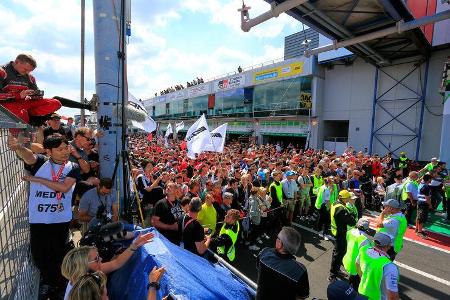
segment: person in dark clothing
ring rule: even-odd
[[[266,248],[261,251],[257,258],[257,264],[258,274],[256,299],[261,300],[284,299],[282,300],[297,299],[306,299],[309,295],[310,290],[309,285],[309,281],[306,267],[296,260],[295,255],[301,243],[301,236],[296,230],[291,227],[284,227],[278,234],[275,244],[275,248]]]
[[[233,194],[233,199],[231,207],[234,209],[238,209],[238,210],[242,209],[239,198],[240,198],[238,188],[238,182],[236,178],[230,178],[224,191],[229,193]]]
[[[195,197],[199,197],[200,189],[201,185],[200,180],[196,178],[197,179],[191,179],[188,184],[189,190],[186,196],[190,197],[191,199]]]
[[[47,122],[49,126],[45,127],[43,131],[44,140],[47,136],[49,136],[55,133],[58,133],[66,137],[67,140],[69,141],[73,140],[73,136],[72,131],[61,123],[61,117],[58,113],[55,113],[51,114],[50,118]]]
[[[185,249],[197,255],[202,256],[207,250],[209,246],[211,239],[211,235],[205,235],[205,231],[197,219],[198,213],[202,207],[201,198],[195,197],[190,200],[189,205],[189,210],[188,214],[185,214],[182,218],[178,220],[178,230],[181,236],[181,246]]]
[[[217,213],[217,221],[218,223],[224,221],[225,216],[230,209],[232,209],[231,204],[232,206],[233,194],[229,193],[230,192],[225,192],[223,195],[223,201],[221,205],[217,207],[215,206]]]
[[[161,199],[165,197],[163,188],[161,188],[159,184],[161,180],[161,176],[155,178],[151,175],[153,172],[153,165],[149,160],[145,160],[140,164],[144,171],[143,174],[139,174],[136,178],[137,184],[137,189],[140,195],[144,205],[150,204],[154,205]]]
[[[342,263],[342,260],[345,255],[347,247],[347,243],[346,236],[348,226],[354,226],[358,219],[356,212],[350,212],[346,207],[346,203],[350,201],[350,199],[356,199],[356,197],[353,193],[349,193],[346,189],[339,192],[339,197],[337,202],[332,205],[331,212],[331,231],[335,238],[335,243],[332,258],[329,278],[327,279],[330,281],[335,281],[339,273],[340,267]]]
[[[178,221],[183,215],[183,211],[180,204],[175,195],[177,187],[175,183],[169,183],[166,188],[166,198],[159,200],[156,204],[154,210],[154,214],[151,219],[152,225],[168,239],[168,240],[177,245],[179,245],[180,239],[178,228]]]

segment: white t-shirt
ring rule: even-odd
[[[388,291],[394,292],[398,292],[398,282],[399,274],[397,266],[393,263],[388,263],[390,264],[385,265],[383,269],[383,277],[381,283],[381,299],[383,300],[387,300],[388,298]]]

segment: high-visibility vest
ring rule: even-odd
[[[368,255],[367,252],[373,248],[365,246],[361,248],[359,255],[360,268],[362,273],[360,284],[358,290],[359,293],[369,298],[369,300],[377,300],[381,299],[381,283],[383,276],[383,268],[388,264],[392,263],[389,258],[385,256],[381,256],[374,258]]]
[[[435,167],[436,166],[432,164],[434,163],[429,162],[431,163],[429,163],[424,167],[429,171],[433,171],[433,170]]]
[[[277,185],[275,181],[271,183],[269,187],[269,191],[270,191],[272,186],[276,187],[275,188],[278,200],[280,203],[281,205],[283,202],[283,194],[281,181],[280,183],[279,181]]]
[[[336,236],[337,232],[337,229],[335,219],[335,213],[337,208],[342,207],[345,209],[347,208],[340,202],[335,203],[337,204],[331,205],[331,212],[330,210],[331,218],[331,234],[332,232],[333,236]]]
[[[325,190],[325,189],[329,188],[325,185],[322,185],[319,189],[318,191],[317,198],[315,202],[315,207],[319,210],[323,202],[323,194]]]
[[[346,207],[350,214],[352,214],[356,221],[358,220],[358,211],[356,206],[352,204],[348,203],[346,203]],[[348,225],[347,228],[349,230],[355,227],[355,226]]]
[[[333,186],[333,191],[334,192],[330,193],[330,198],[329,200],[331,205],[335,203],[338,199],[338,195],[339,193],[337,184],[334,183]]]
[[[398,221],[399,221],[399,227],[396,235],[393,239],[393,241],[394,251],[398,254],[401,249],[402,249],[403,245],[403,238],[407,228],[407,221],[404,215],[399,216],[398,215],[394,216],[390,215],[386,216],[385,220],[394,219]],[[378,228],[377,231],[387,234],[387,230],[383,227],[382,228]]]
[[[399,163],[398,167],[401,169],[407,168],[407,163],[408,159],[409,158],[400,156],[399,159]]]
[[[408,199],[407,186],[410,182],[411,183],[418,188],[419,184],[415,181],[412,181],[412,180],[408,178],[403,184],[402,189],[402,200],[405,201]]]
[[[359,229],[355,228],[347,231],[346,240],[347,238],[347,248],[345,256],[343,258],[342,262],[345,269],[350,275],[357,275],[356,264],[356,259],[359,253],[362,243],[368,239],[365,235],[361,233]]]
[[[322,176],[318,177],[317,178],[315,174],[314,173],[312,177],[313,179],[313,194],[317,196],[320,188],[323,184],[324,181]]]
[[[235,233],[231,228],[225,228],[226,223],[225,225],[224,223],[219,233],[219,236],[223,235],[227,235],[231,238],[232,242],[232,244],[229,248],[227,254],[226,252],[227,257],[230,261],[234,261],[235,257],[235,243],[237,239],[239,233],[240,227],[239,222],[236,222],[237,225],[237,229]],[[225,246],[219,246],[221,247],[217,247],[217,253],[222,255],[225,254]]]

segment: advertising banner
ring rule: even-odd
[[[207,94],[209,91],[209,85],[207,82],[206,84],[202,84],[194,86],[188,88],[188,97],[191,98],[202,95]]]
[[[187,99],[188,95],[188,93],[186,89],[183,89],[181,90],[167,94],[166,97],[167,100],[170,101],[174,100]]]
[[[298,75],[303,73],[303,68],[304,62],[296,62],[276,67],[253,73],[253,82],[255,83],[268,82],[266,81],[276,80],[293,76]]]
[[[239,75],[229,76],[231,77],[221,79],[214,82],[214,92],[216,92],[235,88],[242,87],[245,85],[245,75],[243,74],[237,74]]]

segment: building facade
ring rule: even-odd
[[[357,57],[350,62],[318,62],[317,57],[295,57],[284,61],[239,73],[168,94],[144,100],[144,104],[151,115],[160,124],[160,128],[164,130],[169,122],[175,123],[184,120],[186,130],[201,114],[205,113],[211,130],[228,121],[228,134],[233,137],[244,136],[254,136],[259,143],[273,143],[280,142],[286,146],[290,143],[303,147],[308,139],[310,147],[319,148],[340,152],[348,145],[352,145],[358,150],[370,149],[372,153],[384,154],[391,151],[398,155],[400,151],[406,151],[411,159],[427,160],[439,154],[439,149],[443,108],[442,97],[439,93],[443,65],[450,53],[449,49],[433,52],[428,60],[410,58],[402,61],[394,62],[388,67],[379,69]]]

